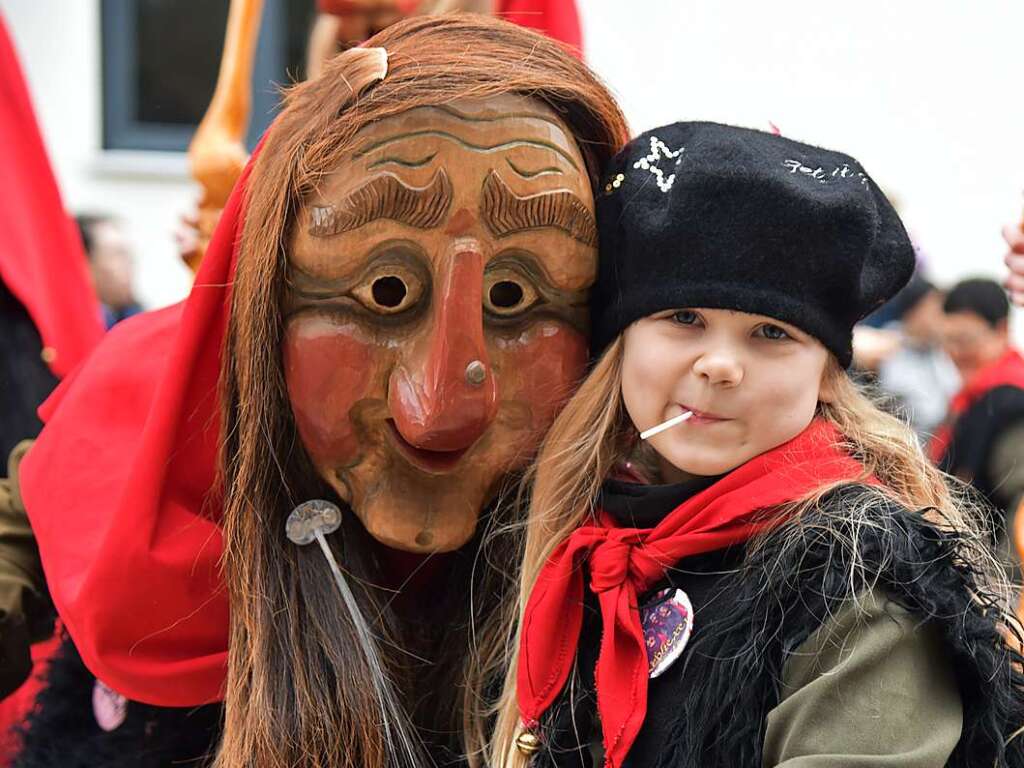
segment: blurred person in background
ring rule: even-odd
[[[881,390],[894,398],[923,443],[927,441],[945,417],[951,399],[962,384],[958,371],[942,347],[943,309],[943,294],[918,271],[905,288],[887,304],[898,339],[897,347],[877,362],[877,381]]]
[[[134,296],[134,256],[129,242],[121,227],[112,216],[100,214],[78,214],[76,220],[83,246],[87,254],[93,283],[102,306],[105,325],[108,329],[118,322],[141,311],[142,307]]]
[[[975,278],[961,281],[948,292],[943,305],[943,345],[961,375],[963,385],[951,402],[947,417],[928,447],[929,454],[944,470],[971,484],[991,502],[997,513],[993,530],[1001,548],[1008,548],[1014,513],[1024,493],[1024,359],[1010,343],[1008,327],[1010,304],[1003,288],[991,279]]]
[[[951,398],[960,387],[959,374],[941,346],[942,308],[943,294],[925,276],[929,259],[919,240],[908,232],[914,249],[916,264],[915,275],[901,292],[866,317],[854,330],[854,365],[863,375],[862,380],[874,383],[890,401],[886,407],[906,419],[924,446],[945,417]],[[902,207],[899,198],[889,190],[885,193],[899,213]]]
[[[59,381],[45,361],[46,354],[38,329],[24,306],[12,293],[6,284],[0,279],[0,384],[0,471],[4,468],[7,458],[20,441],[37,435],[42,425],[36,413],[37,408]]]
[[[443,13],[457,11],[493,14],[505,20],[533,29],[565,44],[578,52],[582,50],[581,30],[575,0],[317,0],[317,16],[312,27],[307,54],[307,78],[313,78],[319,75],[326,60],[341,51],[359,44],[405,16]]]

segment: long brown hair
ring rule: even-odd
[[[285,518],[296,505],[311,498],[334,496],[318,477],[298,438],[283,376],[280,347],[283,331],[280,310],[287,266],[284,246],[301,201],[353,148],[361,127],[417,107],[516,93],[547,104],[565,121],[578,142],[593,185],[628,134],[624,118],[610,94],[587,68],[557,43],[508,23],[470,15],[413,18],[388,28],[365,45],[387,49],[387,76],[379,80],[380,58],[357,48],[330,61],[318,79],[291,87],[285,94],[283,110],[268,133],[250,179],[222,371],[224,525],[224,572],[230,594],[231,628],[223,739],[215,763],[218,768],[293,768],[386,768],[390,748],[382,734],[365,655],[360,653],[351,619],[339,608],[337,595],[316,547],[298,549],[283,537]],[[508,544],[504,556],[473,557],[483,534],[458,556],[442,592],[453,597],[411,628],[369,583],[381,580],[375,550],[365,530],[348,513],[341,531],[330,542],[352,579],[353,590],[380,641],[386,669],[422,737],[454,752],[478,748],[483,728],[476,713],[475,692],[463,687],[460,666],[469,658],[498,656],[488,651],[469,652],[471,624],[481,629],[480,637],[500,637],[487,629],[502,591],[514,587],[515,543]],[[412,638],[433,631],[432,663],[411,674],[409,657],[386,649],[412,647]],[[470,616],[467,604],[471,592],[487,598]],[[466,729],[466,744],[447,734],[430,733]]]
[[[507,620],[511,622],[506,631],[510,664],[506,672],[505,687],[496,708],[496,721],[488,765],[498,768],[525,768],[529,760],[514,747],[520,726],[516,694],[517,625],[539,572],[552,551],[593,512],[600,484],[616,464],[636,456],[635,431],[621,401],[623,342],[621,335],[608,347],[587,378],[554,421],[525,480],[532,488],[520,577],[518,613]],[[984,515],[968,489],[938,470],[924,455],[912,430],[900,419],[885,410],[879,398],[857,386],[833,358],[822,383],[828,402],[818,402],[818,416],[834,424],[846,440],[846,449],[864,464],[864,478],[873,476],[882,482],[879,491],[866,493],[842,513],[854,528],[877,525],[878,493],[882,493],[911,510],[920,510],[937,526],[956,531],[963,543],[961,555],[970,560],[988,594],[979,600],[1009,607],[1009,589],[998,565],[986,545],[990,533],[985,529]],[[796,534],[801,516],[836,486],[819,487],[806,497],[795,501],[786,511],[795,523],[782,529]],[[1008,611],[1002,617],[1009,626],[1017,624]],[[862,564],[855,560],[850,567],[858,570]],[[752,541],[751,553],[761,540]]]

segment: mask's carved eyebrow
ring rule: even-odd
[[[548,175],[564,175],[564,170],[553,166],[543,167],[537,170],[527,170],[518,166],[510,159],[506,157],[506,162],[513,171],[523,179],[530,179]]]
[[[328,237],[356,229],[378,219],[389,219],[420,229],[427,229],[439,225],[444,218],[453,200],[452,186],[443,169],[439,169],[425,187],[410,186],[392,174],[384,174],[373,179],[357,189],[337,204],[312,207],[308,233],[315,237]]]
[[[373,170],[388,164],[393,164],[412,169],[423,167],[430,163],[435,157],[437,153],[433,152],[418,160],[409,160],[398,157],[388,156],[375,161],[368,166],[368,170]]]
[[[483,184],[481,210],[482,218],[492,233],[498,238],[519,232],[547,227],[551,227],[562,230],[578,241],[589,246],[597,247],[597,229],[593,214],[577,196],[565,190],[548,191],[524,197],[519,196],[507,186],[496,172],[490,171]]]

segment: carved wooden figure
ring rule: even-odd
[[[192,175],[202,188],[198,214],[199,245],[186,259],[189,267],[196,271],[224,206],[249,156],[243,141],[249,127],[252,96],[252,72],[263,7],[263,0],[231,0],[224,49],[213,98],[190,144],[188,155]]]

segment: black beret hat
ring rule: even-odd
[[[852,157],[764,132],[706,122],[682,122],[649,131],[632,141],[611,161],[605,185],[598,190],[597,211],[600,241],[598,278],[592,293],[592,347],[595,357],[631,323],[643,317],[671,308],[717,308],[765,315],[793,325],[820,340],[846,367],[852,361],[852,326],[898,292],[914,272],[915,256],[909,237],[892,205]]]

